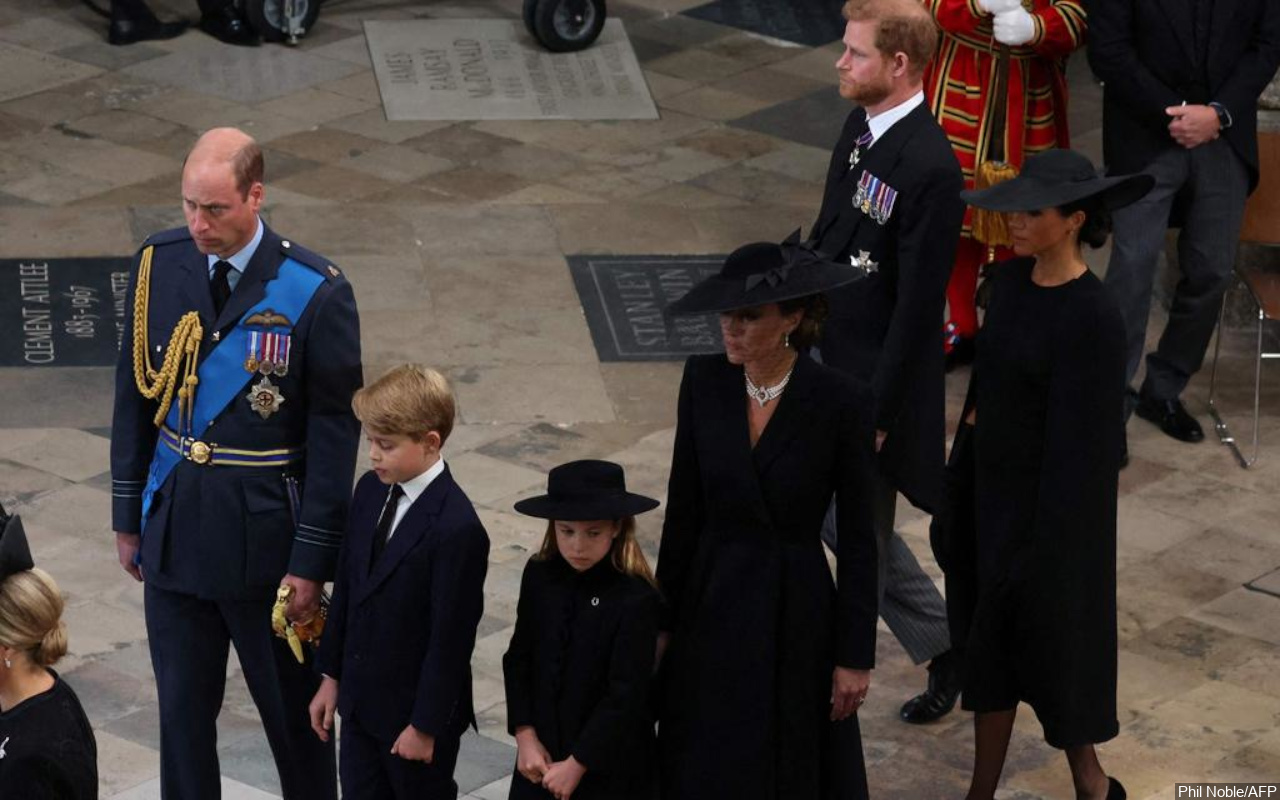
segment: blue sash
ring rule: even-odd
[[[281,263],[277,277],[266,283],[266,292],[262,300],[245,312],[237,326],[211,351],[198,368],[198,383],[190,430],[182,433],[199,440],[212,420],[231,403],[253,376],[245,370],[243,360],[250,331],[242,325],[243,320],[268,308],[292,320],[298,319],[324,280],[320,274],[288,257]],[[142,530],[151,513],[154,494],[164,482],[182,457],[158,437],[142,499]],[[175,398],[164,423],[173,431],[181,431],[179,405]]]

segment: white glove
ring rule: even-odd
[[[1012,10],[1016,8],[1022,8],[1021,0],[975,0],[977,6],[987,13],[993,15]]]
[[[1019,6],[1015,10],[998,13],[995,17],[993,24],[993,33],[996,40],[1002,44],[1010,46],[1019,46],[1031,41],[1035,34],[1035,25],[1032,15]]]

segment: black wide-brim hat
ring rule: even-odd
[[[547,493],[515,503],[515,510],[529,516],[559,521],[615,520],[652,510],[660,504],[658,500],[626,491],[623,468],[616,463],[598,460],[578,460],[558,466],[549,471]]]
[[[1154,185],[1154,177],[1144,174],[1115,177],[1101,177],[1090,160],[1082,154],[1069,149],[1053,149],[1027,157],[1019,176],[982,190],[968,190],[961,192],[961,198],[974,207],[999,212],[1025,212],[1058,207],[1097,195],[1109,211],[1134,203],[1149,192]]]
[[[14,573],[32,569],[34,565],[25,533],[20,517],[16,515],[10,516],[6,514],[2,506],[0,506],[0,583]]]
[[[702,281],[668,307],[666,313],[676,316],[724,312],[790,300],[817,294],[851,283],[865,277],[867,273],[849,263],[836,262],[799,239],[801,231],[797,230],[782,243],[760,242],[744,245],[733,252],[726,260],[719,273]]]

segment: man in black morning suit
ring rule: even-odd
[[[187,158],[181,189],[188,226],[154,235],[143,244],[134,273],[117,377],[112,437],[113,523],[121,566],[144,585],[145,613],[160,706],[162,796],[168,800],[220,797],[215,721],[222,704],[229,643],[234,645],[277,764],[284,798],[314,800],[337,796],[333,750],[310,733],[306,708],[319,680],[309,664],[299,665],[284,641],[273,637],[269,621],[277,587],[286,582],[296,590],[287,612],[291,620],[305,620],[317,613],[322,585],[333,576],[342,536],[358,438],[350,401],[361,380],[358,318],[351,286],[331,263],[277,235],[257,217],[263,196],[261,150],[245,133],[218,128],[202,136]],[[174,394],[162,421],[165,387],[194,390],[194,403]]]
[[[895,501],[900,490],[914,506],[935,514],[942,497],[945,444],[943,348],[941,328],[948,278],[963,214],[961,169],[945,136],[924,103],[921,74],[937,43],[937,28],[919,0],[853,0],[845,5],[845,53],[837,63],[841,95],[861,106],[850,113],[831,160],[821,211],[810,236],[820,251],[871,271],[869,278],[827,293],[830,307],[820,347],[822,362],[865,379],[874,389],[879,475],[875,516],[880,552],[880,613],[916,664],[931,659],[928,689],[902,707],[903,720],[925,723],[946,714],[954,704],[957,692],[944,601],[894,528]],[[823,535],[830,545],[835,533],[831,514]]]
[[[1146,377],[1138,393],[1129,392],[1126,407],[1174,438],[1192,443],[1204,439],[1200,425],[1183,407],[1180,396],[1192,375],[1200,369],[1233,267],[1246,198],[1258,183],[1257,100],[1280,66],[1280,3],[1275,0],[1094,0],[1089,3],[1089,64],[1104,83],[1103,132],[1104,159],[1109,173],[1123,174],[1144,171],[1156,178],[1155,188],[1139,201],[1114,214],[1114,242],[1105,282],[1120,306],[1128,332],[1127,379],[1132,381],[1142,360],[1156,263],[1169,227],[1179,227],[1178,266],[1181,275],[1158,347],[1146,357]]]

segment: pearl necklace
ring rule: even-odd
[[[744,367],[744,374],[747,396],[756,401],[761,409],[769,402],[779,397],[787,385],[794,369],[794,362],[781,381],[774,386],[758,387],[751,379]]]

